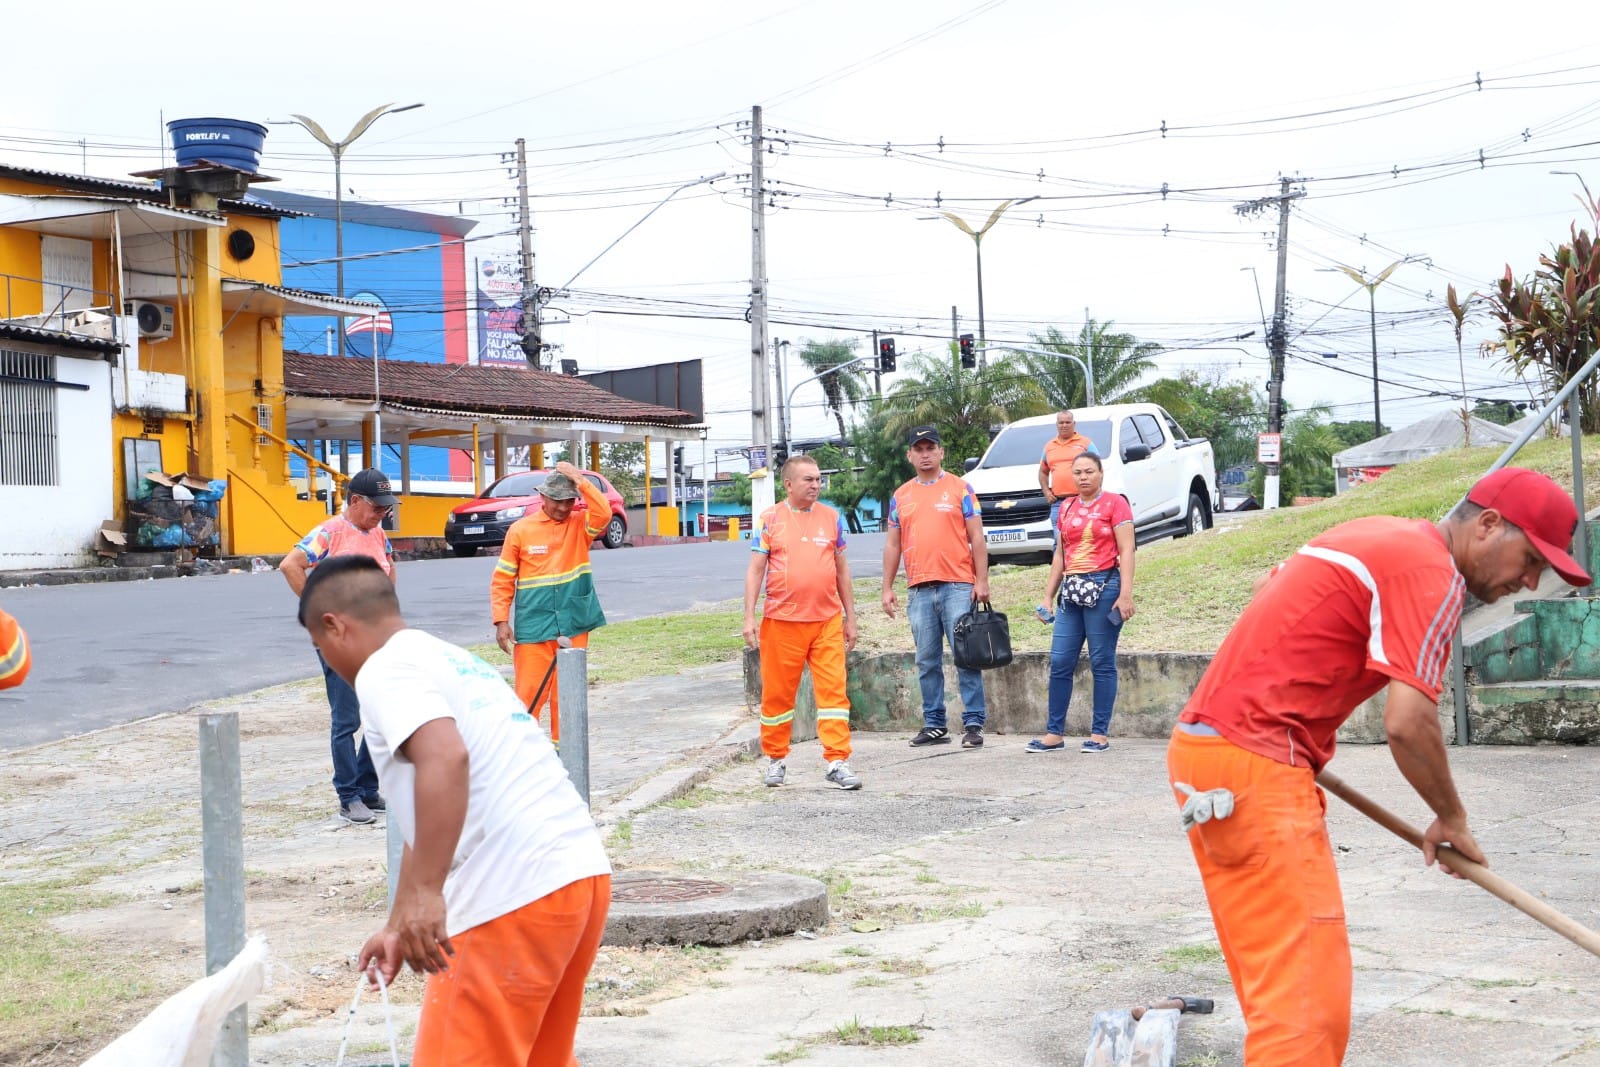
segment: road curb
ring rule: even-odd
[[[596,824],[605,829],[647,808],[685,795],[698,785],[740,759],[759,752],[759,726],[752,722],[742,724],[729,731],[711,745],[688,757],[688,764],[670,768],[656,773],[594,814]]]

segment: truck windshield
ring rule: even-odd
[[[1045,444],[1057,433],[1053,424],[1014,426],[1003,430],[990,446],[981,463],[981,468],[995,468],[1028,465],[1035,466],[1041,461]],[[1109,420],[1078,420],[1077,432],[1089,437],[1100,456],[1109,455],[1111,446],[1111,426]]]

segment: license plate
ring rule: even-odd
[[[986,530],[985,535],[986,543],[994,544],[1022,542],[1026,540],[1026,531],[1022,529]]]
[[[482,535],[485,531],[484,525],[471,525],[463,528],[463,535]]]

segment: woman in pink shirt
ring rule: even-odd
[[[1121,494],[1103,492],[1103,463],[1098,455],[1087,451],[1072,461],[1072,475],[1078,495],[1065,497],[1056,520],[1057,538],[1044,601],[1037,610],[1042,620],[1054,622],[1051,653],[1046,733],[1026,745],[1028,752],[1063,752],[1065,724],[1073,687],[1073,676],[1086,639],[1093,678],[1093,716],[1090,736],[1080,747],[1087,754],[1109,749],[1108,732],[1118,686],[1115,653],[1123,622],[1134,615],[1133,592],[1135,537],[1130,505]]]

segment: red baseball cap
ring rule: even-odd
[[[1575,506],[1568,493],[1548,477],[1538,472],[1522,468],[1504,467],[1485,476],[1474,485],[1466,497],[1471,503],[1496,510],[1504,519],[1520,528],[1534,547],[1565,582],[1576,587],[1591,584],[1591,577],[1567,551],[1579,520]]]

